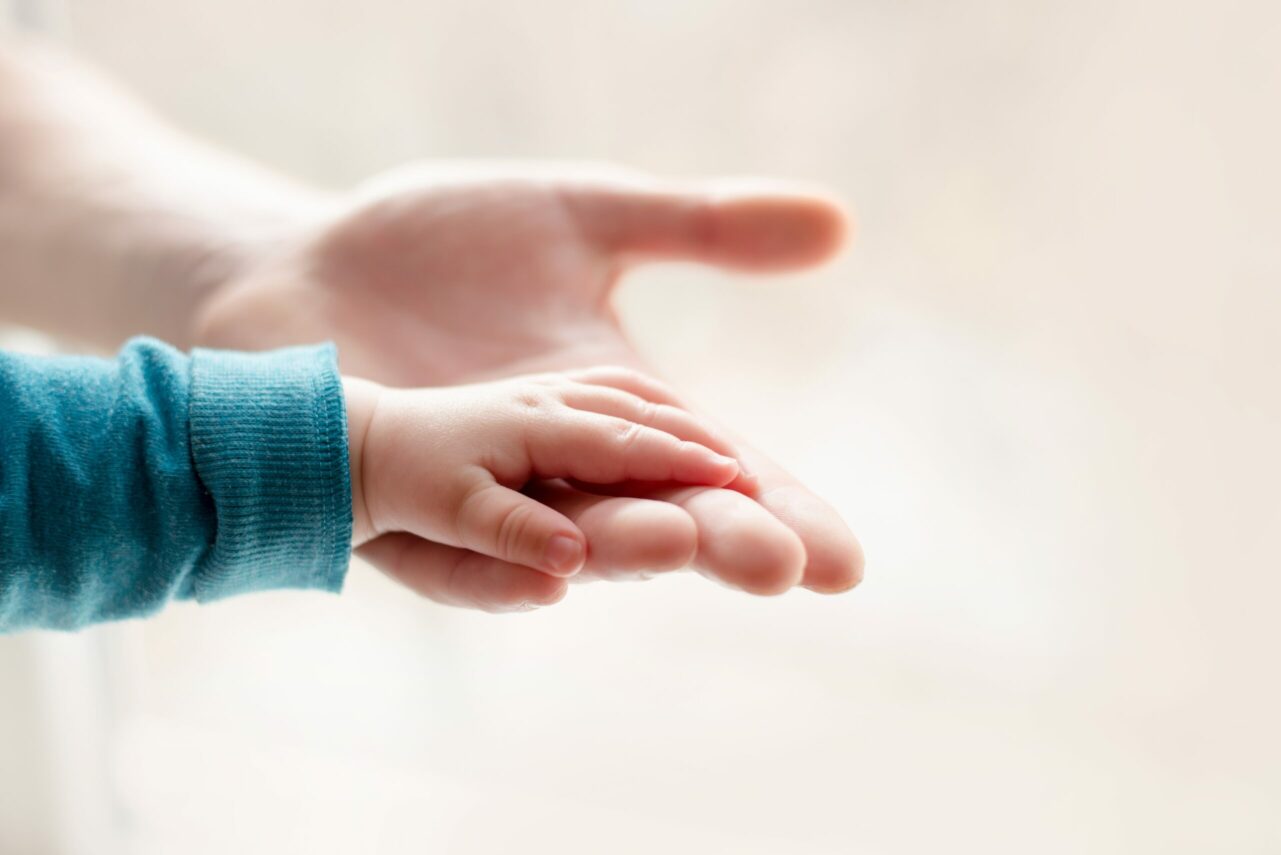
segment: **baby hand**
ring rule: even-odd
[[[401,390],[351,378],[344,379],[348,412],[355,546],[390,531],[404,531],[439,543],[460,547],[559,576],[573,575],[584,565],[587,547],[585,536],[570,519],[518,491],[531,479],[566,478],[601,484],[635,480],[723,486],[742,477],[730,445],[689,411],[654,400],[647,381],[625,370],[597,369],[572,375],[549,374],[464,386]]]

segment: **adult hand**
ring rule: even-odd
[[[626,383],[650,383],[628,373],[642,362],[622,333],[608,297],[624,271],[647,260],[682,259],[756,272],[806,267],[829,258],[841,246],[847,226],[838,206],[819,196],[776,189],[751,190],[726,184],[675,185],[612,169],[546,169],[446,164],[398,171],[361,188],[355,199],[272,251],[256,258],[204,301],[196,317],[195,340],[204,345],[257,349],[330,338],[338,343],[344,371],[394,385],[440,385],[539,371],[613,365]],[[594,550],[581,579],[633,577],[692,564],[711,578],[758,594],[780,593],[798,584],[820,592],[837,592],[855,586],[863,574],[861,548],[838,515],[777,465],[740,444],[746,465],[760,480],[754,499],[732,490],[678,487],[651,490],[647,498],[599,496],[559,482],[530,486],[534,495],[572,517],[592,541]],[[564,580],[463,550],[395,533],[364,546],[360,554],[415,591],[445,603],[500,610],[555,602],[565,594]],[[673,391],[648,386],[648,393],[677,399]]]

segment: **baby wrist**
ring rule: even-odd
[[[369,428],[372,423],[383,389],[379,384],[362,379],[343,376],[343,388],[347,411],[349,462],[352,504],[353,526],[352,542],[354,548],[373,538],[377,532],[368,509],[367,494],[365,487],[365,474],[367,470]]]

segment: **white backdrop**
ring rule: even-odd
[[[691,577],[577,590],[558,608],[502,619],[416,603],[361,566],[343,599],[273,594],[203,609],[179,606],[140,631],[131,672],[142,679],[109,743],[121,825],[138,853],[408,852],[1081,853],[1281,851],[1277,598],[1281,413],[1279,311],[1281,9],[1273,2],[765,0],[538,2],[68,0],[69,40],[187,127],[303,177],[335,186],[417,156],[605,158],[668,173],[775,173],[829,184],[858,208],[859,245],[834,267],[768,284],[676,266],[636,276],[621,295],[624,319],[657,365],[837,504],[868,547],[868,582],[845,597],[753,600]]]

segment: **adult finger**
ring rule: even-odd
[[[578,491],[557,482],[544,482],[530,488],[531,495],[562,512],[584,531],[591,544],[586,565],[573,581],[645,579],[654,574],[684,568],[692,562],[698,545],[695,523],[683,509],[669,502],[596,496]],[[440,544],[403,532],[380,536],[357,550],[358,555],[421,596],[449,605],[495,612],[517,611],[558,602],[565,595],[567,580],[461,548]]]
[[[737,492],[724,489],[686,487],[653,494],[683,508],[693,518],[698,530],[698,547],[694,567],[702,574],[730,586],[758,595],[774,595],[783,593],[802,582],[807,562],[805,545],[798,534],[754,500]]]
[[[391,533],[379,537],[361,546],[357,554],[396,581],[420,595],[444,604],[493,612],[521,611],[558,602],[567,593],[567,581],[523,566],[503,561],[465,549],[441,544],[406,533]]]
[[[820,193],[774,182],[725,180],[690,185],[666,184],[636,179],[588,181],[568,186],[560,194],[585,237],[603,251],[622,259],[674,259],[696,261],[730,268],[757,271],[803,268],[827,260],[841,248],[850,229],[849,219],[838,202]]]
[[[837,593],[852,588],[862,581],[865,561],[862,547],[838,512],[783,469],[727,429],[719,429],[734,442],[741,469],[754,475],[753,489],[740,491],[750,493],[775,522],[781,522],[799,537],[804,547],[805,563],[800,585],[821,593]],[[699,528],[701,543],[709,543],[709,532],[718,531],[720,548],[714,543],[699,556],[700,569],[716,578],[735,575],[736,551],[724,545],[724,537],[736,538],[734,526],[727,531],[717,523],[714,509],[707,508],[704,500],[689,509]],[[609,367],[574,370],[570,375],[585,382],[607,382],[654,400],[682,403],[670,389],[647,373],[624,367]],[[635,495],[659,499],[689,492],[669,485],[618,484],[582,487],[594,492]],[[772,552],[763,553],[756,559],[763,562],[770,553],[778,559],[772,572],[759,567],[755,575],[785,579],[788,574],[787,551],[776,545]],[[726,486],[738,491],[738,482]],[[743,535],[750,542],[751,532]]]
[[[693,562],[698,545],[698,533],[694,521],[684,509],[670,502],[623,496],[603,496],[575,489],[559,481],[535,483],[526,489],[527,493],[569,517],[587,535],[589,546],[587,563],[573,581],[642,579],[657,574],[686,568]]]

